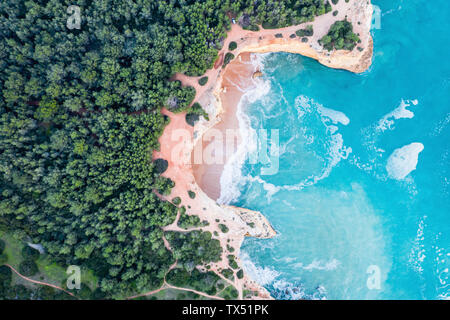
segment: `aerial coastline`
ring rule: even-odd
[[[225,267],[226,256],[232,252],[237,258],[238,266],[242,265],[239,259],[240,247],[245,236],[265,238],[273,237],[276,233],[261,213],[241,208],[220,205],[215,202],[220,197],[220,178],[225,164],[193,164],[193,151],[211,127],[224,133],[228,129],[239,129],[239,123],[236,113],[241,98],[247,89],[255,85],[253,75],[260,76],[258,65],[252,62],[252,53],[281,52],[297,53],[315,59],[326,66],[358,73],[365,71],[370,67],[372,55],[373,44],[370,32],[372,9],[370,2],[359,3],[342,1],[332,7],[339,12],[334,16],[330,13],[317,17],[314,22],[280,29],[264,29],[256,32],[244,30],[234,23],[224,42],[215,66],[200,77],[190,77],[177,73],[172,79],[181,81],[184,86],[193,86],[196,90],[195,102],[199,102],[208,114],[209,121],[202,119],[192,127],[185,122],[185,113],[175,114],[164,109],[163,113],[169,116],[171,120],[159,140],[161,149],[153,154],[153,158],[162,158],[168,160],[169,165],[167,170],[163,175],[176,183],[170,196],[164,197],[169,201],[175,197],[181,197],[181,202],[187,209],[186,213],[195,215],[209,224],[201,229],[215,235],[220,240],[223,251],[221,261],[210,264],[209,268],[219,274]],[[340,50],[328,52],[317,43],[327,32],[330,26],[335,22],[344,19],[352,22],[355,33],[359,35],[361,41],[353,51]],[[233,284],[239,292],[239,299],[245,298],[244,291],[249,290],[257,293],[250,298],[270,298],[269,293],[246,275],[241,279],[235,277]],[[298,29],[313,25],[314,34],[304,43],[299,37],[291,37]],[[224,68],[220,66],[229,45],[233,41],[237,43],[237,48],[231,52],[237,57]],[[177,225],[180,213],[171,225],[164,227],[165,231],[182,231]],[[190,136],[173,138],[174,131],[184,129]],[[199,85],[198,80],[204,76],[208,76],[208,83],[204,86]],[[225,233],[220,232],[219,224],[226,225],[229,231]],[[195,192],[195,198],[189,197],[189,191]],[[175,158],[173,151],[176,146],[178,152]]]

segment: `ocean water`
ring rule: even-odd
[[[374,0],[374,4],[381,8],[381,29],[371,30],[374,40],[373,66],[362,74],[330,69],[310,59],[295,54],[275,53],[256,56],[265,74],[256,89],[246,93],[240,104],[241,125],[248,135],[255,135],[265,129],[278,154],[279,169],[266,175],[263,169],[276,164],[253,163],[250,159],[256,148],[249,148],[227,166],[227,173],[233,176],[233,182],[222,186],[221,202],[226,202],[263,212],[279,234],[274,238],[265,240],[246,238],[241,254],[245,270],[277,299],[444,299],[450,297],[450,87],[450,40],[449,31],[450,2],[446,0]]]

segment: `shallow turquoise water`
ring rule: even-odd
[[[424,0],[408,1],[378,0],[373,2],[382,9],[381,29],[372,31],[375,48],[372,68],[361,75],[327,68],[310,59],[298,55],[279,53],[262,56],[265,76],[257,90],[248,94],[252,99],[243,101],[242,107],[253,129],[277,129],[279,133],[279,171],[273,175],[261,175],[262,164],[243,163],[238,185],[240,194],[230,202],[263,212],[278,232],[278,236],[270,240],[245,239],[241,254],[246,270],[276,297],[282,299],[310,298],[347,299],[438,299],[450,296],[449,270],[450,264],[450,67],[449,25],[450,3],[446,0],[428,1]]]

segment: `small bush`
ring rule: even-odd
[[[208,77],[206,76],[203,77],[198,80],[198,83],[202,86],[204,86],[208,81]]]
[[[236,274],[236,275],[238,279],[242,279],[244,275],[243,271],[241,268]]]
[[[181,199],[180,197],[176,197],[172,199],[172,203],[175,205],[179,205],[181,203]]]
[[[19,272],[25,276],[30,277],[28,276],[32,276],[38,273],[38,267],[34,261],[32,260],[25,260],[21,262],[19,266]]]
[[[227,244],[227,250],[231,253],[235,251],[235,249]]]
[[[230,62],[234,59],[235,55],[230,52],[227,52],[224,59],[223,67],[224,67]]]
[[[0,241],[0,254],[3,253],[3,252],[5,248],[5,243],[1,238]]]
[[[189,189],[188,194],[191,199],[194,199],[196,195],[195,192],[194,192],[190,190]]]
[[[227,256],[229,265],[232,269],[237,269],[239,268],[237,262],[236,263],[235,258],[233,255],[229,255]]]
[[[189,125],[194,126],[197,121],[199,120],[200,116],[203,116],[206,120],[210,120],[208,114],[197,101],[191,107],[185,117],[186,121]]]
[[[235,50],[237,47],[237,43],[234,41],[233,41],[229,43],[228,49],[231,51]]]
[[[260,30],[259,26],[257,25],[251,25],[246,28],[244,28],[244,29],[252,31],[256,31],[255,32]]]
[[[168,166],[168,161],[164,159],[160,158],[154,160],[155,168],[155,170],[157,174],[161,174],[165,172],[167,170]]]
[[[296,34],[291,34],[290,37],[291,39],[296,38]]]
[[[339,0],[331,0],[334,5],[338,4]]]
[[[230,280],[233,280],[234,278],[234,272],[230,269],[225,269],[221,271],[221,274],[226,278]]]
[[[315,33],[313,31],[313,27],[312,25],[308,25],[305,29],[300,29],[296,31],[296,35],[300,37],[306,37],[311,36]]]
[[[283,38],[283,35],[281,33],[277,33],[276,35],[275,33],[275,38]]]
[[[191,113],[187,113],[185,117],[186,122],[191,126],[195,126],[195,123],[199,120],[200,116],[197,114]]]
[[[40,254],[39,251],[27,245],[26,244],[23,248],[21,253],[23,258],[26,260],[36,260],[38,259]]]
[[[333,16],[337,16],[338,14],[338,10],[334,10],[336,11],[333,11]]]
[[[222,233],[226,233],[230,230],[229,229],[226,225],[222,224],[219,224],[218,226]]]

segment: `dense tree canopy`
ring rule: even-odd
[[[353,27],[351,23],[345,19],[341,21],[336,21],[330,28],[328,32],[325,36],[320,39],[320,43],[323,47],[329,51],[335,49],[339,50],[343,49],[348,50],[353,50],[356,45],[360,40],[358,36],[353,32]]]
[[[172,204],[162,200],[154,193],[169,194],[174,182],[160,176],[151,160],[152,151],[159,148],[157,140],[169,120],[159,112],[163,106],[173,111],[186,110],[196,93],[193,88],[181,86],[180,81],[169,81],[173,74],[179,72],[189,75],[200,75],[213,65],[230,25],[229,12],[244,26],[252,28],[262,23],[266,26],[284,26],[311,20],[329,9],[322,0],[255,1],[251,0],[173,0],[167,1],[145,0],[129,0],[77,1],[81,15],[80,29],[67,29],[69,0],[3,0],[0,4],[0,143],[0,225],[8,230],[21,231],[35,243],[40,243],[55,260],[62,265],[79,264],[93,270],[99,279],[100,291],[93,294],[100,297],[120,297],[159,286],[169,267],[178,258],[181,266],[192,271],[194,265],[219,260],[221,249],[217,240],[211,239],[211,234],[198,231],[185,234],[170,233],[166,236],[174,249],[171,253],[164,245],[162,227],[173,222],[178,209]],[[36,271],[28,261],[26,270]],[[194,114],[202,114],[194,108]]]

